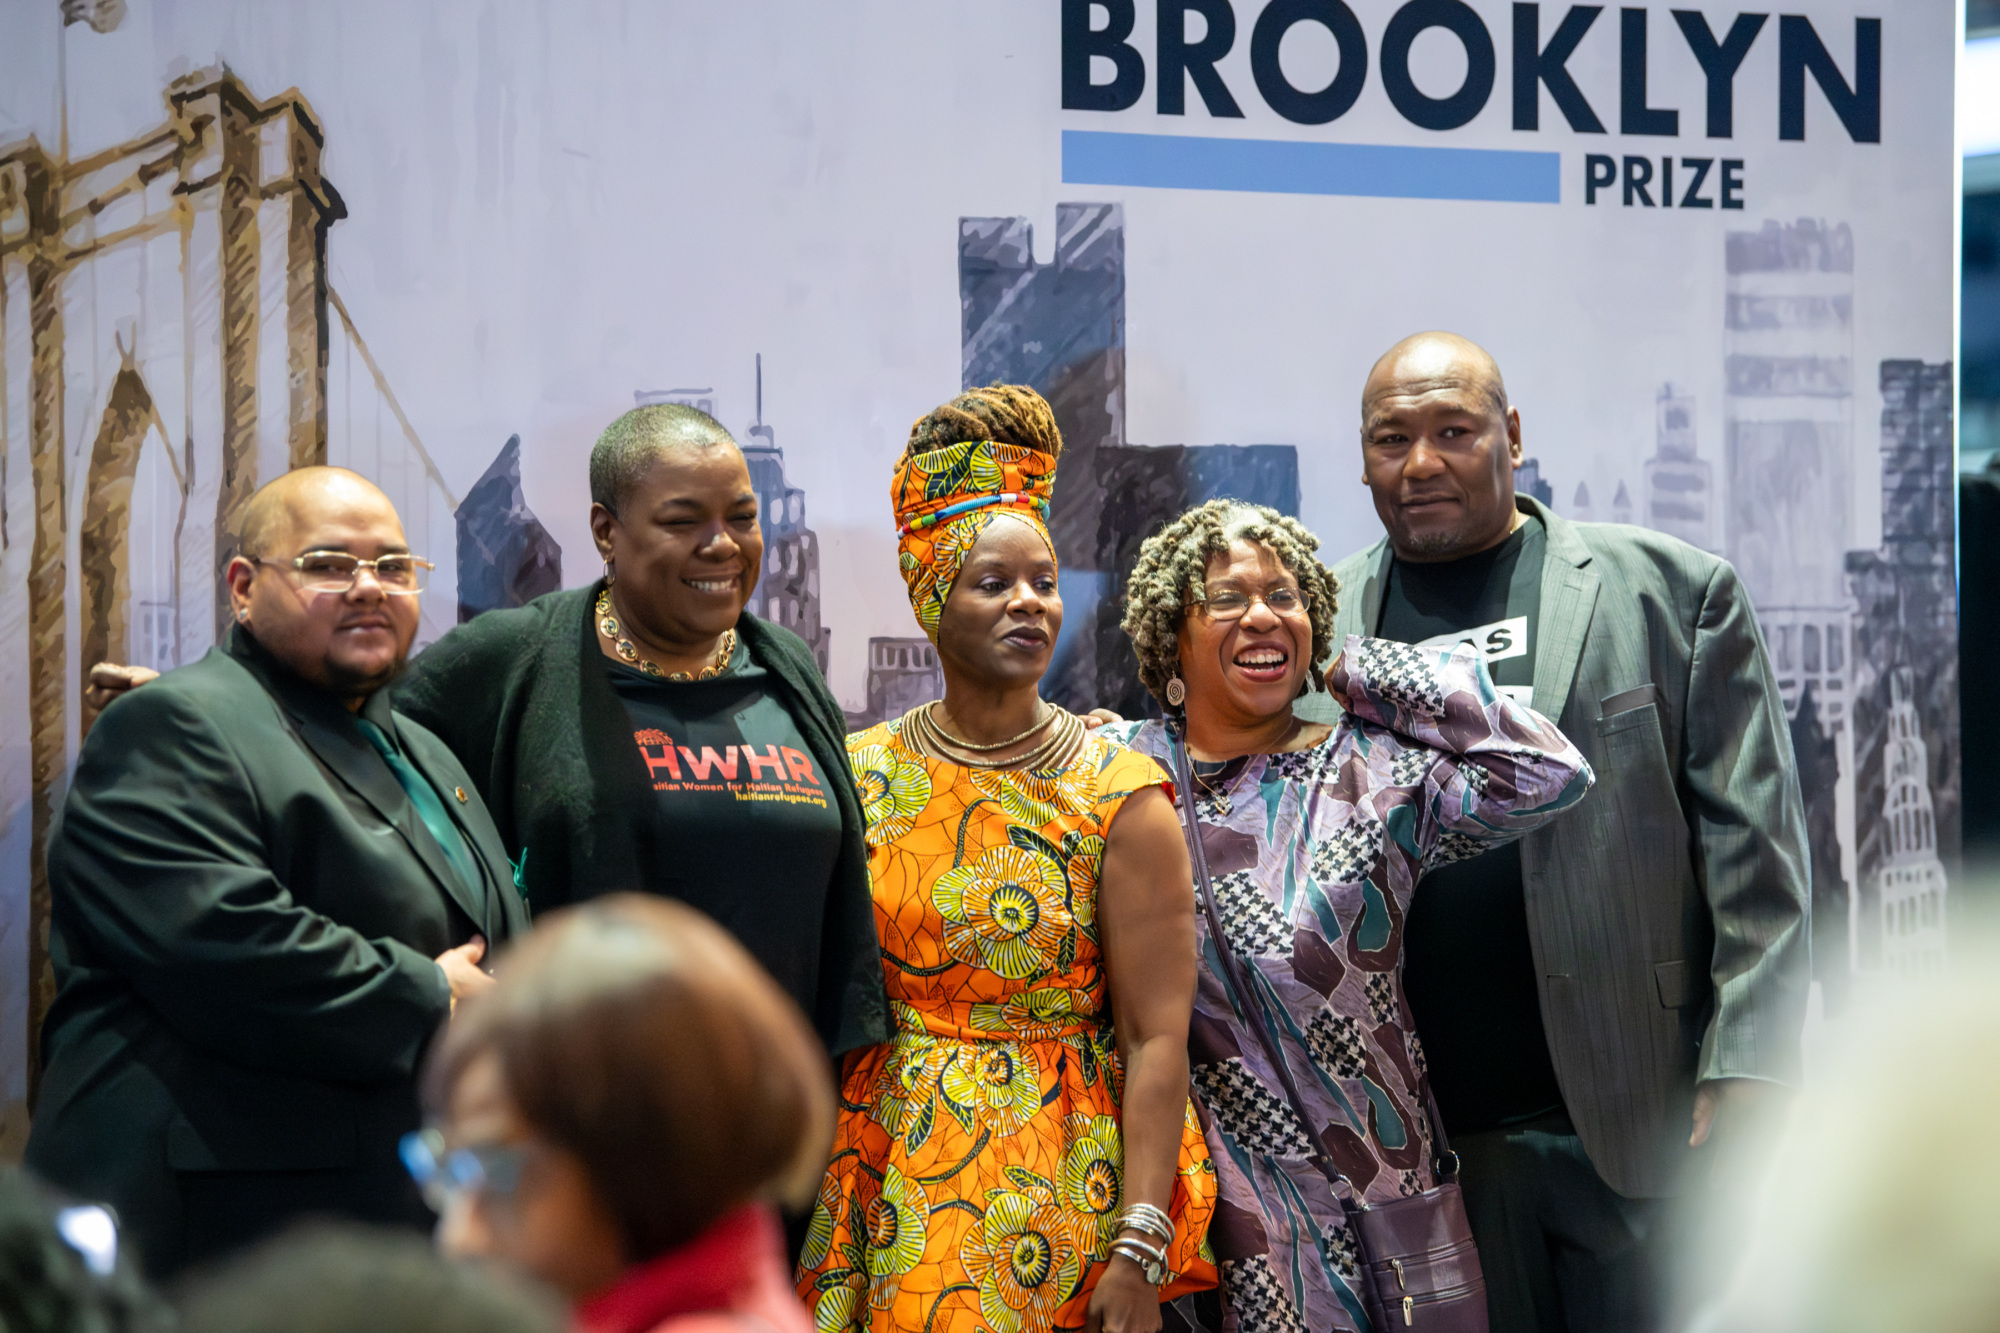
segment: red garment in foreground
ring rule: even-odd
[[[577,1333],[810,1333],[812,1323],[792,1287],[779,1224],[769,1207],[752,1204],[726,1216],[685,1246],[630,1269],[616,1285],[580,1303],[574,1314]]]

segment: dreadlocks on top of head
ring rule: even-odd
[[[1167,682],[1179,672],[1178,635],[1189,606],[1202,600],[1209,560],[1228,551],[1232,541],[1245,540],[1269,549],[1296,579],[1305,598],[1312,631],[1308,676],[1313,688],[1324,688],[1320,671],[1332,651],[1338,584],[1331,570],[1316,558],[1320,540],[1299,522],[1268,507],[1234,500],[1215,500],[1187,510],[1143,544],[1127,584],[1123,630],[1132,640],[1143,684],[1164,708]]]
[[[1059,458],[1064,445],[1051,406],[1038,392],[1026,386],[998,384],[966,391],[919,419],[913,426],[903,456],[908,457],[953,444],[985,440],[1031,448]]]

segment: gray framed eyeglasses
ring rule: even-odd
[[[301,590],[315,593],[344,594],[355,586],[362,571],[369,571],[383,591],[391,595],[413,595],[423,590],[434,567],[432,562],[404,553],[391,554],[372,559],[364,559],[340,551],[308,551],[289,560],[254,557],[255,562],[287,571]]]
[[[1227,621],[1239,619],[1247,613],[1253,603],[1260,601],[1273,613],[1280,616],[1294,616],[1304,612],[1308,604],[1305,594],[1299,590],[1281,585],[1259,594],[1231,588],[1219,589],[1209,593],[1206,589],[1196,603],[1212,620]]]

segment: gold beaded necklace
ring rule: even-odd
[[[614,614],[608,589],[601,592],[594,607],[599,634],[611,642],[614,653],[622,661],[651,677],[676,682],[707,680],[721,675],[726,669],[735,649],[737,638],[734,628],[724,632],[711,662],[697,672],[679,671],[668,673],[652,661],[642,657],[637,647],[630,638],[622,634],[620,624]]]

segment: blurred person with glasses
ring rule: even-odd
[[[463,1008],[428,1064],[423,1093],[434,1124],[402,1141],[404,1161],[440,1215],[438,1242],[449,1255],[500,1261],[549,1285],[573,1304],[575,1326],[586,1333],[753,1329],[760,1333],[807,1333],[811,1322],[793,1290],[776,1208],[811,1198],[832,1132],[835,1094],[820,1044],[799,1009],[726,931],[688,906],[646,895],[621,893],[555,913],[500,961],[495,987]]]
[[[411,552],[392,504],[372,483],[339,468],[296,469],[259,490],[249,503],[225,577],[232,625],[209,655],[107,705],[89,729],[47,858],[52,889],[50,952],[58,990],[43,1031],[43,1079],[26,1162],[61,1189],[115,1206],[133,1250],[157,1277],[257,1240],[307,1213],[423,1228],[431,1216],[398,1162],[396,1142],[417,1126],[416,1063],[457,1000],[491,984],[479,967],[485,948],[525,928],[526,914],[497,831],[463,766],[434,734],[392,709],[388,690],[411,649],[429,563]]]
[[[1168,1327],[1249,1332],[1369,1328],[1357,1266],[1361,1252],[1336,1189],[1366,1209],[1433,1188],[1441,1177],[1424,1081],[1425,1062],[1402,989],[1402,930],[1420,874],[1520,836],[1582,799],[1593,778],[1578,749],[1551,723],[1497,691],[1479,654],[1468,647],[1420,649],[1354,636],[1334,642],[1339,583],[1315,555],[1321,541],[1297,521],[1266,507],[1221,499],[1187,511],[1144,544],[1128,581],[1125,628],[1164,720],[1107,723],[1101,731],[1174,769],[1176,746],[1184,743],[1194,790],[1176,793],[1183,819],[1194,820],[1213,883],[1222,942],[1197,911],[1202,962],[1189,1041],[1192,1080],[1221,1197],[1208,1237],[1220,1269],[1221,1289],[1176,1301]],[[1306,720],[1294,710],[1304,694],[1331,690],[1347,711],[1338,725]],[[1423,1326],[1424,1308],[1406,1304],[1403,1317]],[[1469,1290],[1477,1269],[1455,1255]],[[1237,995],[1233,971],[1254,993]]]

